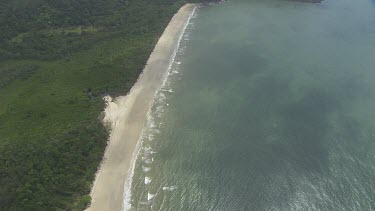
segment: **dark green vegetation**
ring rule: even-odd
[[[12,68],[8,68],[6,67],[2,69],[0,69],[0,88],[4,87],[12,81],[18,78],[21,79],[26,79],[34,73],[38,67],[39,66],[31,65],[25,65],[21,66]]]
[[[136,80],[159,37],[172,16],[185,1],[179,0],[44,0],[0,0],[0,185],[0,210],[83,210],[90,202],[89,191],[106,145],[108,131],[103,127],[98,118],[104,106],[102,98],[104,94],[118,95],[127,93]]]

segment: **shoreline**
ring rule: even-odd
[[[180,8],[178,12],[174,15],[155,46],[154,50],[151,54],[143,71],[140,75],[137,81],[133,86],[128,95],[115,98],[106,97],[107,105],[105,112],[104,124],[108,124],[111,130],[109,139],[102,162],[99,168],[90,194],[92,198],[91,206],[86,210],[93,211],[100,211],[111,210],[115,211],[124,209],[125,189],[130,189],[132,171],[136,158],[139,142],[147,116],[147,114],[153,102],[156,92],[162,85],[170,67],[171,62],[174,58],[176,49],[195,8],[195,4],[186,4]]]

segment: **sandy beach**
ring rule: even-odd
[[[107,106],[105,110],[105,115],[104,122],[110,126],[111,130],[109,141],[101,166],[97,174],[91,193],[92,201],[91,206],[86,210],[95,211],[112,211],[123,210],[125,183],[131,174],[132,166],[134,162],[134,156],[138,150],[138,142],[140,138],[143,127],[147,118],[147,114],[153,101],[156,91],[160,88],[167,73],[170,63],[173,58],[175,49],[194,10],[195,6],[191,3],[184,6],[174,15],[169,24],[160,38],[151,55],[144,70],[128,95],[112,99],[107,96]]]

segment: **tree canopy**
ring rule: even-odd
[[[136,81],[160,35],[175,12],[186,2],[182,0],[0,0],[0,158],[0,210],[83,210],[90,202],[89,192],[98,166],[101,161],[109,134],[98,118],[104,108],[103,95],[108,94],[114,96],[127,93]]]

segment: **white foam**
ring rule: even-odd
[[[163,187],[163,190],[166,191],[172,191],[178,188],[176,187],[178,186],[167,186]]]
[[[155,196],[155,194],[152,194],[148,193],[147,199],[148,201],[152,200]]]
[[[144,162],[147,164],[151,164],[152,162],[152,160],[148,159],[147,158]]]
[[[154,119],[150,114],[147,118],[147,126],[148,128],[152,128],[156,127],[154,120]]]
[[[124,187],[124,195],[123,210],[130,210],[131,208],[131,202],[130,204],[131,198],[131,186],[134,174],[134,171],[136,162],[135,162],[141,148],[140,146],[141,142],[138,141],[137,146],[136,144],[136,149],[133,154],[131,160],[131,164],[130,174],[128,178],[126,179]]]
[[[161,106],[157,106],[156,109],[155,113],[156,113],[159,118],[161,117],[164,112],[165,108],[164,110],[164,106],[160,105]],[[159,126],[161,123],[160,121]]]
[[[163,89],[160,91],[172,93],[175,92],[171,89]],[[172,70],[172,72],[173,72],[173,71]],[[165,95],[164,94],[164,96],[165,96]]]
[[[147,185],[151,183],[152,179],[151,178],[146,176],[144,179],[144,184]]]
[[[168,75],[170,74],[172,65],[174,63],[175,59],[175,58],[180,47],[180,44],[186,29],[190,22],[190,21],[194,16],[197,6],[194,6],[194,7],[186,22],[178,39],[177,44],[170,59],[170,62],[166,74],[162,83],[161,88],[155,92],[155,96],[154,100],[152,104],[154,104],[156,99],[159,102],[163,102],[166,98],[164,94],[158,91],[162,88],[167,84]],[[131,172],[128,178],[126,179],[124,187],[124,193],[123,210],[127,211],[131,209],[131,194],[132,196],[131,188],[133,179],[136,160],[140,151],[141,147],[140,147],[142,142],[138,141],[135,152],[133,153],[131,161],[131,167],[130,172]],[[149,120],[151,125],[155,123],[154,122],[153,118],[150,113],[151,109],[148,111],[147,115],[148,119],[147,120],[147,126],[149,126]],[[148,193],[148,195],[147,199],[150,200],[154,198],[155,194],[152,194]],[[141,138],[144,137],[145,129],[145,127],[142,131]],[[151,150],[151,148],[147,147],[146,146],[145,151],[147,152]],[[157,94],[159,94],[159,97],[157,97]]]
[[[160,92],[159,97],[159,101],[164,100],[166,97],[164,93]]]
[[[147,152],[151,151],[151,147],[144,147],[144,151]]]
[[[142,166],[142,168],[143,172],[147,172],[146,173],[150,171],[152,169],[149,167]]]
[[[149,141],[153,141],[154,139],[154,135],[153,134],[149,134],[148,139]]]

